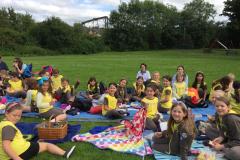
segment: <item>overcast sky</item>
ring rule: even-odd
[[[53,16],[60,17],[64,21],[70,24],[74,23],[79,22],[93,18],[103,16],[109,16],[110,10],[116,10],[120,2],[120,0],[0,0],[0,7],[12,7],[18,12],[23,13],[27,13],[31,14],[36,21],[43,21],[48,17]],[[192,0],[158,0],[166,4],[170,4],[176,6],[180,10],[183,8],[184,4],[189,2]],[[223,0],[205,0],[215,5],[214,6],[218,14],[221,14],[224,7]],[[214,20],[226,20],[226,17],[218,16]],[[122,2],[127,2],[131,0],[121,0]]]

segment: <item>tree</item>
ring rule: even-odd
[[[42,22],[37,25],[32,29],[31,34],[36,40],[39,45],[44,48],[55,50],[61,50],[61,49],[70,47],[72,43],[72,37],[73,31],[72,27],[67,24],[60,19],[55,17],[52,17]]]
[[[222,15],[229,17],[229,21],[227,25],[228,35],[229,33],[229,40],[227,41],[232,41],[235,47],[240,47],[240,0],[228,0],[223,3],[225,4],[224,9]]]
[[[136,0],[132,0],[128,3],[121,3],[117,11],[112,11],[110,15],[110,22],[111,28],[106,32],[105,39],[108,44],[110,44],[111,48],[117,50],[137,50],[156,49],[165,48],[170,46],[174,46],[174,44],[170,39],[176,35],[172,34],[167,34],[168,30],[170,33],[176,24],[178,18],[176,18],[178,14],[176,8],[170,6],[166,6],[161,3],[149,0],[142,1]],[[162,36],[164,33],[165,37]]]
[[[185,5],[183,10],[181,13],[182,18],[182,22],[180,25],[184,34],[183,36],[183,40],[184,42],[186,37],[192,37],[190,38],[193,42],[194,47],[197,48],[205,47],[214,36],[215,34],[214,30],[215,30],[214,18],[216,14],[216,12],[214,9],[214,5],[211,4],[202,0],[193,0],[192,2],[188,3]]]

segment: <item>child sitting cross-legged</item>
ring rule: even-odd
[[[66,120],[67,116],[67,115],[63,113],[63,110],[58,108],[54,108],[53,105],[56,101],[52,96],[52,90],[51,85],[49,81],[50,80],[43,80],[39,85],[39,89],[37,95],[37,106],[39,110],[40,116],[42,116],[44,118],[48,118],[52,116],[54,116],[51,118],[56,118],[51,120],[53,121],[62,121]]]
[[[65,104],[69,104],[70,100],[73,101],[73,88],[74,90],[73,86],[70,86],[69,81],[68,79],[64,78],[62,78],[61,81],[61,85],[55,93],[56,97],[58,97],[58,98],[60,102]]]
[[[209,143],[214,149],[219,151],[223,151],[225,158],[233,160],[238,160],[240,156],[240,115],[236,113],[233,109],[232,111],[231,108],[230,103],[228,99],[223,97],[218,97],[215,102],[216,110],[218,117],[219,124],[220,136],[216,138],[210,143]]]
[[[177,99],[178,100],[179,100],[187,96],[188,92],[188,87],[184,79],[184,75],[179,73],[176,76],[176,80],[173,84],[172,91],[173,89],[173,97]]]
[[[179,101],[174,104],[173,105],[170,111],[170,118],[168,121],[167,130],[160,132],[156,132],[154,136],[153,137],[153,149],[154,149],[161,152],[173,155],[177,155],[181,157],[182,160],[186,160],[189,158],[187,157],[191,147],[191,145],[195,135],[195,130],[194,123],[193,119],[191,115],[189,115],[188,110],[184,103],[180,101]]]
[[[11,159],[16,160],[28,160],[32,158],[38,154],[39,153],[46,151],[53,154],[57,155],[62,156],[68,159],[76,147],[74,145],[69,151],[65,151],[54,144],[41,142],[33,143],[35,142],[29,142],[24,139],[22,134],[21,132],[15,125],[21,118],[22,113],[22,109],[19,103],[9,103],[6,107],[5,113],[5,117],[0,123],[0,159],[3,160]]]
[[[13,97],[25,99],[26,97],[26,92],[24,90],[24,86],[22,81],[19,77],[19,76],[16,72],[12,72],[10,75],[10,80],[8,81],[8,85],[6,91],[8,95]]]
[[[61,86],[61,80],[63,77],[63,76],[59,74],[59,70],[57,69],[53,69],[51,79],[52,83],[53,93],[58,90]]]
[[[134,101],[141,101],[141,100],[145,95],[145,89],[144,80],[142,76],[139,76],[136,81],[137,82],[133,83],[133,91],[131,100]]]
[[[146,96],[141,100],[142,105],[146,108],[147,112],[147,116],[145,124],[145,129],[147,129],[151,130],[155,132],[160,130],[159,127],[159,121],[158,121],[160,117],[158,113],[158,105],[159,101],[157,97],[154,96],[156,92],[157,88],[156,85],[152,84],[148,84],[146,87],[145,92]]]
[[[121,110],[116,110],[118,109],[118,105],[117,100],[115,96],[115,94],[117,90],[117,84],[115,83],[110,83],[108,87],[108,95],[107,93],[104,99],[104,103],[102,107],[102,115],[107,117],[111,119],[114,119],[123,118],[126,114],[127,116],[127,112],[125,112]]]

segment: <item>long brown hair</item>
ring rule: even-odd
[[[239,92],[240,86],[240,81],[234,81],[233,86],[234,90],[234,94],[232,94],[232,97],[237,101],[235,102],[240,103],[240,90]]]
[[[38,91],[39,92],[43,94],[45,97],[45,94],[42,89],[42,87],[44,83],[48,83],[49,85],[48,91],[47,91],[51,96],[52,94],[52,86],[49,80],[45,80],[44,82],[43,80],[43,84],[39,86]]]
[[[21,59],[22,58],[17,57],[16,56],[15,61],[18,65],[18,67],[21,71],[23,63]]]
[[[172,107],[170,113],[170,117],[168,121],[168,127],[167,132],[169,136],[173,135],[172,126],[173,125],[175,121],[172,116],[172,112],[175,107],[180,106],[183,112],[186,116],[184,117],[182,122],[181,123],[186,129],[189,134],[194,135],[195,135],[195,125],[193,120],[188,113],[188,110],[186,106],[183,102],[179,101],[177,102],[175,102]]]
[[[197,73],[196,71],[195,79],[192,85],[193,88],[197,88],[198,81],[197,78],[199,75],[202,75],[203,78],[200,84],[200,88],[204,89],[205,88],[204,84],[204,80],[205,76],[203,72],[199,71]]]
[[[221,78],[217,80],[216,80],[212,83],[212,87],[214,87],[213,90],[223,90],[224,91],[229,88],[229,84],[231,83],[231,78],[229,76],[225,76]]]

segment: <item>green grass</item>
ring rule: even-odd
[[[34,72],[40,70],[40,67],[44,65],[52,65],[60,70],[61,74],[70,79],[72,83],[79,78],[81,82],[80,89],[86,89],[86,84],[90,76],[95,76],[100,82],[100,80],[106,83],[113,81],[117,82],[120,78],[124,77],[129,80],[129,87],[135,79],[136,74],[139,69],[139,65],[144,62],[148,65],[148,69],[150,72],[159,71],[162,76],[166,74],[173,75],[176,71],[176,65],[183,64],[189,77],[190,85],[194,79],[195,72],[200,70],[204,72],[206,77],[205,79],[209,87],[213,80],[221,77],[231,72],[235,74],[238,80],[240,76],[240,56],[236,55],[226,56],[223,51],[217,51],[211,54],[202,53],[200,50],[165,50],[161,51],[155,51],[123,52],[110,52],[91,55],[73,55],[33,57],[23,57],[23,61],[26,63],[32,63]],[[59,145],[61,147],[66,149],[76,144],[77,148],[71,159],[78,160],[112,160],[110,159],[119,160],[133,160],[141,159],[140,157],[132,155],[119,153],[108,150],[100,150],[88,143],[75,143],[69,142]],[[101,123],[81,122],[81,133],[87,132],[91,128],[96,125],[106,125],[106,123]],[[58,157],[45,153],[39,155],[36,159],[42,160],[47,159],[62,159]],[[10,65],[12,62],[13,57],[3,57],[6,62]],[[23,118],[23,121],[33,122],[38,121],[37,119]],[[153,157],[149,156],[148,155],[147,160],[153,160]],[[116,125],[113,122],[112,125]]]

